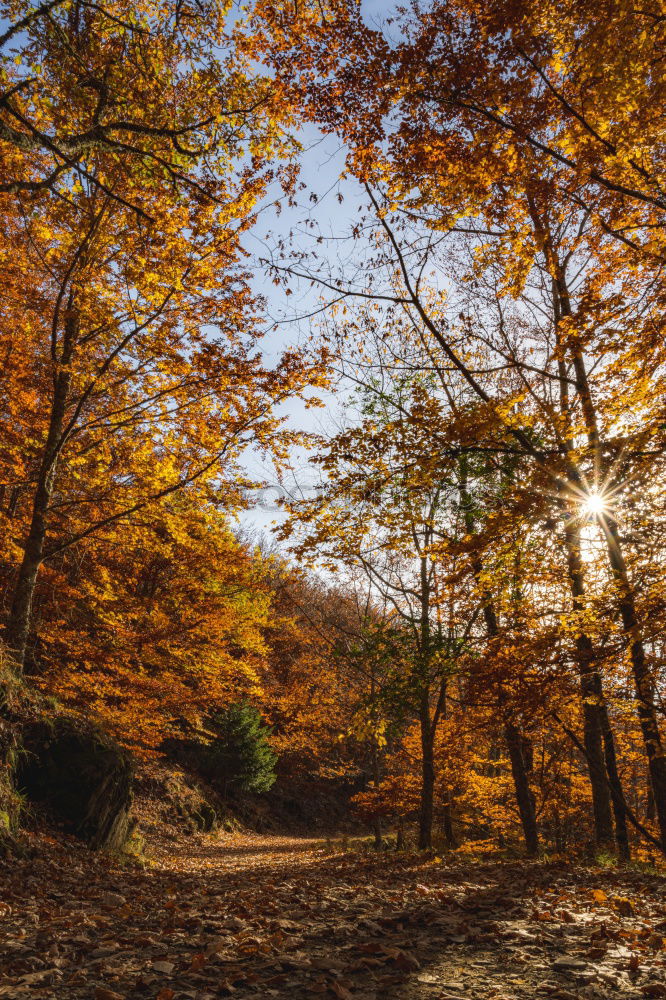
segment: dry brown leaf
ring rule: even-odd
[[[633,916],[633,907],[630,900],[624,897],[619,897],[613,900],[613,905],[616,910],[621,916],[628,917]]]
[[[661,934],[656,933],[652,933],[648,939],[648,947],[652,950],[656,952],[662,950],[664,946],[664,940]]]
[[[170,975],[173,971],[175,967],[174,962],[164,961],[155,961],[152,966],[155,971],[166,975]]]
[[[395,959],[395,963],[397,967],[405,971],[418,971],[421,967],[419,961],[414,954],[399,950]]]
[[[94,995],[94,1000],[126,1000],[123,996],[111,990],[101,987],[96,987]]]
[[[653,982],[641,986],[641,991],[645,997],[651,998],[666,998],[666,987],[663,983]]]
[[[353,1000],[353,996],[347,988],[337,981],[334,981],[329,984],[329,988],[339,1000]]]

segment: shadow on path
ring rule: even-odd
[[[153,863],[145,871],[123,868],[74,846],[64,850],[54,847],[35,861],[0,868],[11,913],[0,926],[5,935],[1,997],[70,1000],[140,1000],[210,1000],[220,996],[303,999],[319,996],[349,1000],[437,1000],[443,998],[531,1000],[535,997],[642,997],[641,985],[666,982],[659,951],[640,944],[646,927],[665,916],[666,883],[661,876],[578,869],[565,865],[529,863],[438,863],[421,856],[326,854],[315,840],[234,835],[153,845]]]

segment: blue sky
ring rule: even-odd
[[[338,140],[331,136],[324,137],[313,127],[309,127],[299,136],[304,148],[301,165],[301,180],[306,186],[295,208],[284,207],[279,214],[270,208],[262,214],[253,234],[246,241],[247,249],[256,256],[254,268],[254,285],[266,298],[269,319],[278,323],[277,329],[267,333],[262,347],[266,362],[277,359],[284,349],[302,343],[317,322],[303,317],[319,307],[321,292],[317,288],[298,291],[288,297],[283,290],[275,287],[260,262],[281,237],[287,237],[293,231],[297,242],[311,240],[304,232],[303,222],[311,216],[324,236],[341,235],[350,229],[361,192],[352,180],[339,181],[344,165],[345,153]],[[277,488],[292,488],[295,479],[304,484],[313,477],[307,468],[307,455],[301,451],[294,455],[295,472],[280,483],[271,464],[255,452],[248,451],[244,463],[250,475],[268,481],[275,489],[268,490],[261,507],[243,513],[241,523],[244,527],[267,532],[279,513],[261,508],[277,496]],[[306,408],[303,402],[294,399],[280,408],[290,426],[298,430],[321,431],[329,427],[339,408],[337,399],[330,393],[325,393],[326,408]],[[309,202],[310,193],[317,195],[317,204]],[[341,204],[336,196],[341,192],[344,199]]]
[[[278,357],[284,349],[302,342],[316,321],[301,318],[320,305],[322,293],[319,289],[296,290],[288,297],[270,281],[259,261],[277,241],[293,232],[297,243],[302,239],[304,246],[313,238],[305,229],[304,221],[313,218],[322,237],[339,237],[346,235],[358,217],[358,206],[364,200],[364,192],[353,179],[339,180],[345,161],[345,151],[336,137],[322,135],[315,126],[307,125],[298,135],[303,148],[300,180],[306,185],[295,208],[284,206],[279,214],[269,207],[262,214],[254,231],[246,240],[246,247],[255,258],[254,285],[267,299],[269,317],[278,324],[277,330],[268,333],[262,348],[267,362]],[[244,528],[266,533],[281,516],[276,510],[267,509],[280,490],[293,488],[295,484],[305,487],[314,481],[314,470],[308,470],[306,453],[301,450],[294,455],[294,473],[286,475],[280,484],[271,463],[249,450],[244,463],[249,474],[270,484],[258,507],[243,514],[239,520]],[[280,410],[287,418],[289,426],[299,430],[328,431],[341,419],[342,401],[329,392],[323,395],[326,407],[307,409],[302,402],[293,399]],[[395,11],[397,5],[380,0],[364,0],[362,7],[365,20],[377,27]],[[310,200],[310,194],[316,195],[316,204]]]

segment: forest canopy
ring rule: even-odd
[[[229,2],[16,0],[2,5],[0,107],[0,357],[0,485],[3,717],[18,725],[17,684],[34,713],[67,713],[101,727],[141,763],[198,743],[230,769],[219,732],[233,729],[261,774],[226,782],[264,793],[274,784],[332,789],[381,846],[383,833],[413,831],[418,849],[490,843],[527,852],[605,852],[625,860],[666,854],[665,684],[666,212],[664,17],[659,5],[432,0],[371,17],[356,0],[253,2],[240,12]],[[315,489],[289,490],[272,540],[244,529],[257,496],[256,454],[282,485],[306,462]],[[342,167],[327,201],[303,166],[311,135],[336,144]],[[305,413],[318,404],[317,429]]]

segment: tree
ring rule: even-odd
[[[224,513],[181,492],[149,515],[118,522],[102,537],[91,536],[48,563],[39,580],[34,608],[39,641],[29,677],[35,685],[73,710],[92,715],[140,755],[154,755],[164,739],[183,737],[202,727],[205,717],[237,699],[264,697],[263,679],[268,648],[264,638],[271,601],[265,563],[235,539]]]
[[[12,253],[21,253],[23,273],[2,332],[4,349],[26,365],[12,374],[29,396],[29,408],[21,414],[28,443],[21,458],[25,475],[10,475],[12,520],[22,553],[13,586],[5,635],[19,665],[25,661],[36,581],[42,564],[89,535],[161,502],[180,490],[227,493],[229,510],[239,502],[237,455],[250,440],[283,449],[273,405],[312,381],[314,370],[291,351],[278,364],[264,367],[257,347],[260,304],[250,291],[241,242],[268,178],[263,154],[281,149],[280,129],[264,104],[265,82],[245,75],[222,33],[221,11],[210,7],[216,39],[227,48],[200,67],[196,53],[211,42],[205,17],[197,29],[185,28],[187,62],[169,48],[170,63],[164,64],[157,44],[150,49],[157,62],[137,69],[139,75],[161,71],[160,86],[175,86],[179,104],[211,133],[206,151],[197,153],[197,176],[206,181],[206,191],[191,177],[181,184],[168,163],[131,149],[124,159],[100,137],[103,161],[67,180],[67,197],[23,196],[17,221],[8,208]],[[114,66],[116,25],[96,38],[83,28],[71,9],[64,24],[34,23],[53,73],[67,70],[72,50],[92,45],[97,56]],[[254,94],[253,112],[221,113],[214,102],[223,95],[227,104]],[[84,13],[108,23],[107,9],[82,7]],[[150,212],[150,225],[135,212],[137,198]],[[107,92],[103,87],[99,115],[107,112]],[[16,345],[28,332],[29,350]]]
[[[410,653],[401,657],[406,673],[400,683],[409,708],[419,721],[421,740],[421,794],[419,828],[419,848],[431,846],[436,776],[434,754],[438,726],[445,713],[448,681],[469,635],[475,616],[466,601],[465,580],[461,588],[454,564],[443,563],[437,545],[442,534],[450,540],[460,530],[451,501],[454,492],[450,484],[436,479],[436,470],[419,461],[425,450],[420,435],[426,430],[420,418],[422,409],[429,402],[419,377],[391,383],[388,376],[382,389],[375,388],[371,382],[360,389],[361,422],[333,437],[317,460],[325,472],[324,490],[315,500],[291,505],[292,519],[285,531],[298,530],[302,535],[296,548],[300,555],[314,550],[332,566],[341,565],[366,576],[370,588],[392,611],[392,619],[407,639]]]
[[[314,267],[306,257],[285,264],[291,275],[318,279],[338,297],[373,297],[409,311],[442,353],[443,362],[459,371],[486,416],[505,429],[535,469],[534,488],[558,494],[556,524],[566,510],[569,583],[579,622],[589,608],[575,520],[590,493],[603,489],[614,499],[598,516],[615,595],[605,614],[620,620],[633,669],[636,703],[658,806],[662,844],[666,848],[666,786],[652,671],[646,645],[649,628],[640,615],[638,593],[617,517],[628,486],[644,461],[646,441],[652,456],[662,453],[659,393],[663,338],[653,337],[661,322],[663,209],[658,188],[662,142],[651,117],[650,100],[662,85],[652,72],[653,40],[637,34],[633,61],[608,51],[611,71],[602,84],[579,41],[585,37],[597,53],[609,44],[595,10],[571,8],[555,26],[534,5],[490,5],[438,3],[401,14],[402,33],[397,36],[366,26],[356,5],[341,2],[320,19],[313,11],[272,20],[265,15],[263,37],[280,80],[307,115],[347,141],[349,170],[366,185],[372,213],[354,227],[365,239],[374,213],[378,238],[372,287]],[[599,841],[608,841],[611,825],[607,780],[613,788],[616,825],[623,841],[622,795],[614,769],[612,740],[593,648],[583,631],[576,638]],[[493,289],[498,323],[488,343],[479,301],[474,324],[469,312],[442,308],[445,291],[424,292],[430,276],[438,274],[437,250],[444,244],[469,254],[461,290]],[[547,297],[552,326],[540,347],[530,345],[527,331]],[[498,389],[492,382],[490,365],[514,374]],[[646,15],[621,9],[612,30]],[[574,295],[563,274],[570,265],[581,276]],[[618,413],[642,416],[618,432]],[[478,350],[483,351],[490,367],[477,369]],[[385,268],[382,289],[375,274],[378,263]],[[592,122],[590,109],[598,92],[600,104]],[[618,326],[627,329],[629,341],[618,338]],[[560,398],[554,407],[551,389],[559,386]],[[619,370],[630,373],[620,388]]]
[[[94,3],[83,0],[59,0],[32,5],[26,2],[2,4],[2,93],[0,97],[0,154],[3,163],[0,191],[18,196],[24,203],[45,196],[66,201],[78,184],[88,184],[119,206],[126,206],[143,225],[158,223],[151,197],[167,187],[210,204],[223,204],[225,197],[219,181],[228,173],[229,159],[250,139],[253,156],[262,158],[265,133],[257,127],[257,109],[271,104],[272,96],[267,81],[247,75],[235,59],[230,45],[229,4],[215,0],[199,5],[196,17],[190,17],[180,3],[133,3],[128,0]]]
[[[270,790],[276,778],[274,769],[278,759],[269,742],[271,731],[262,721],[259,709],[247,703],[231,704],[225,709],[215,714],[209,722],[215,736],[208,749],[208,765],[211,775],[223,786],[225,791],[258,793]]]

